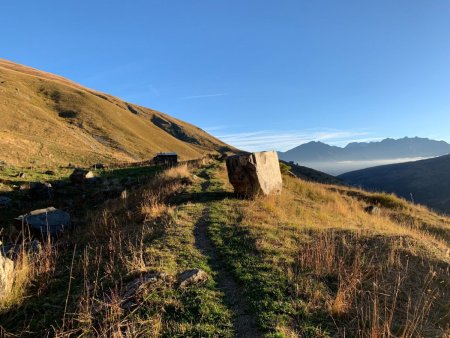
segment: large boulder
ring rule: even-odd
[[[243,196],[250,197],[258,195],[267,195],[280,193],[282,189],[282,179],[277,152],[272,151],[270,152],[261,152],[232,156],[227,158],[226,163],[230,182],[233,186],[236,193]]]
[[[44,236],[48,235],[55,236],[59,233],[71,227],[71,218],[69,213],[59,210],[53,207],[48,208],[35,210],[25,215],[20,216],[16,219],[22,222],[26,225],[28,225],[31,231],[35,232]]]
[[[78,168],[73,171],[69,178],[72,183],[81,184],[85,182],[86,180],[91,179],[95,177],[94,173],[92,171],[88,171],[83,169]]]

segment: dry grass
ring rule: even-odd
[[[173,167],[163,172],[162,176],[166,179],[186,179],[191,177],[192,175],[190,172],[187,164],[181,164],[181,165]]]
[[[14,266],[11,274],[8,278],[5,292],[0,297],[0,311],[16,306],[20,305],[27,296],[30,286],[34,284],[45,283],[54,272],[57,253],[57,249],[49,240],[39,245],[39,248],[32,248],[28,245],[23,244],[18,247],[17,253],[13,254],[14,258]]]

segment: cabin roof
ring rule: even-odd
[[[177,153],[173,152],[164,152],[160,153],[157,153],[157,156],[177,156]]]

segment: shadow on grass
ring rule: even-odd
[[[221,201],[226,199],[230,199],[239,198],[234,193],[223,191],[219,191],[217,192],[194,192],[184,193],[174,197],[169,200],[169,204],[174,205],[179,205],[184,204],[189,202],[196,203],[205,203],[210,202]]]

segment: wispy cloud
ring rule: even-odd
[[[188,96],[181,97],[177,98],[181,100],[186,100],[199,99],[216,97],[225,96],[229,94],[227,93],[215,93],[211,94],[204,94]]]
[[[225,125],[219,125],[215,126],[203,127],[202,129],[210,133],[220,130],[223,130],[227,128],[227,126]]]
[[[336,145],[345,145],[351,142],[358,141],[364,142],[370,140],[375,140],[375,138],[368,138],[368,132],[362,132],[335,130],[315,130],[293,131],[285,131],[279,132],[271,130],[264,130],[266,131],[247,132],[228,134],[216,134],[216,136],[225,142],[234,146],[240,149],[251,151],[274,150],[285,151],[302,144],[312,141],[321,141]]]

